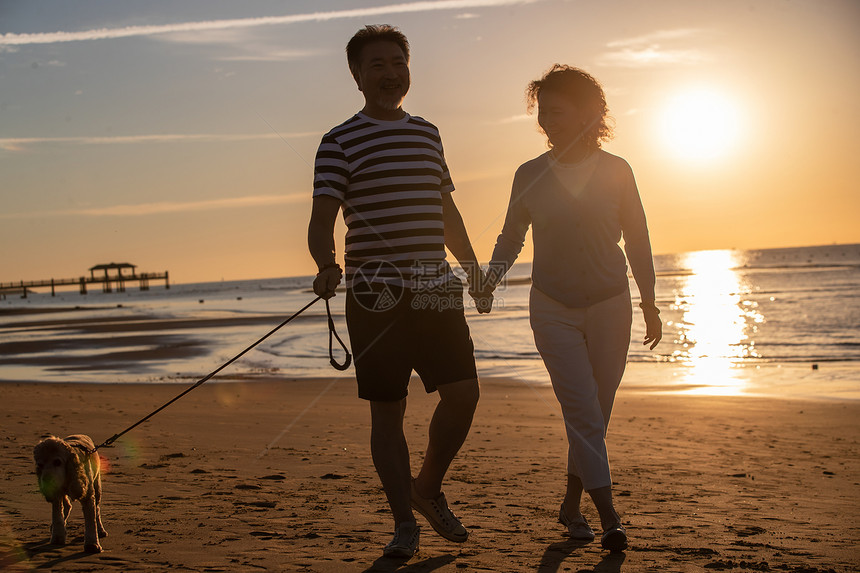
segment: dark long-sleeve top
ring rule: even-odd
[[[533,286],[552,298],[572,308],[586,307],[624,292],[628,287],[626,255],[643,301],[654,301],[655,275],[646,218],[632,170],[624,159],[598,149],[590,158],[573,168],[579,172],[562,173],[563,184],[548,152],[520,166],[515,175],[509,204],[503,229],[497,240],[490,265],[491,272],[500,280],[517,258],[523,246],[528,227],[533,227],[534,254],[532,276]],[[618,245],[623,237],[624,250]],[[570,180],[579,182],[572,186]]]

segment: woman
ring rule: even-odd
[[[526,93],[530,113],[537,105],[539,126],[548,138],[549,151],[520,166],[515,176],[504,226],[495,246],[490,269],[498,283],[521,251],[528,226],[533,226],[534,255],[530,299],[530,320],[536,345],[548,371],[562,410],[569,444],[567,490],[558,517],[573,539],[591,541],[596,536],[579,509],[583,490],[589,493],[600,515],[603,548],[619,552],[627,547],[627,535],[612,501],[611,478],[605,438],[615,395],[625,368],[632,321],[632,310],[625,251],[639,291],[646,327],[644,343],[653,349],[662,338],[662,326],[655,300],[655,276],[645,215],[631,168],[625,160],[601,150],[601,143],[611,137],[603,88],[592,76],[577,68],[557,64],[539,80],[531,82]],[[623,236],[624,250],[618,245]]]

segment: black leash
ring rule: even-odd
[[[336,369],[340,371],[344,371],[348,369],[351,363],[351,355],[347,348],[347,347],[337,333],[335,327],[331,313],[328,299],[325,299],[326,309],[328,319],[329,337],[329,348],[330,364]],[[333,350],[333,339],[335,337],[345,353],[345,358],[342,364],[337,362],[334,357]]]
[[[213,377],[287,324],[322,298],[318,296],[313,300],[262,337],[212,372],[157,409],[121,432],[112,436],[93,449],[93,453],[102,447],[109,447],[120,437],[138,426]],[[342,371],[347,369],[351,363],[351,355],[347,347],[336,332],[330,309],[329,300],[325,299],[329,333],[329,348],[330,362],[333,367]],[[341,364],[336,361],[333,354],[333,338],[337,339],[345,353],[345,361]]]

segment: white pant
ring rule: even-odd
[[[615,395],[625,369],[632,322],[632,307],[629,291],[585,308],[570,308],[532,287],[530,295],[530,321],[536,345],[548,371],[556,395],[561,405],[569,444],[568,461],[568,472],[579,477],[586,491],[612,485],[605,439]]]

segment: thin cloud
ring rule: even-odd
[[[266,195],[180,202],[159,202],[140,204],[118,205],[104,207],[41,212],[37,213],[6,213],[0,214],[0,219],[25,219],[35,217],[66,217],[70,216],[113,217],[144,216],[207,211],[292,204],[309,200],[309,196],[302,194],[292,195]]]
[[[663,30],[631,38],[616,40],[608,43],[606,47],[613,48],[619,48],[636,47],[667,41],[692,38],[702,33],[703,29],[693,28],[681,28],[683,29]]]
[[[158,41],[172,44],[229,46],[232,50],[237,50],[238,54],[211,57],[214,61],[235,62],[286,62],[312,58],[321,54],[321,50],[299,49],[285,49],[279,45],[272,45],[260,40],[261,35],[249,28],[236,28],[225,30],[216,30],[201,32],[184,32],[163,34],[155,37]]]
[[[704,30],[692,28],[670,30],[662,30],[636,37],[612,41],[607,44],[608,51],[601,55],[597,61],[598,65],[613,67],[629,67],[634,68],[664,66],[669,65],[693,65],[712,60],[709,55],[700,50],[676,45],[666,47],[666,43],[681,43],[701,35]]]
[[[170,43],[197,45],[230,44],[228,45],[244,44],[253,40],[257,35],[254,31],[246,28],[236,27],[237,28],[220,29],[197,31],[186,31],[174,32],[162,34],[158,34],[155,39],[165,42]]]
[[[9,33],[0,35],[0,46],[42,44],[124,38],[184,32],[196,32],[275,25],[287,25],[311,22],[320,22],[352,18],[363,18],[386,15],[501,6],[532,3],[540,0],[437,0],[395,4],[383,6],[282,16],[203,21],[160,25],[132,26],[117,28],[103,28],[73,32],[60,31],[49,33],[37,33],[23,34]]]
[[[501,125],[524,122],[525,121],[533,120],[534,116],[528,113],[520,114],[504,118],[491,122],[492,125]]]
[[[284,62],[310,58],[318,53],[310,50],[273,50],[269,51],[261,50],[256,52],[244,55],[215,57],[214,60],[228,62]]]
[[[709,61],[710,57],[698,50],[665,50],[656,45],[640,49],[628,49],[606,53],[597,60],[599,65],[614,67],[651,67],[665,65],[691,65]]]
[[[21,138],[0,138],[0,150],[11,151],[22,151],[31,146],[46,144],[75,145],[112,145],[184,142],[238,142],[273,139],[296,138],[311,136],[318,136],[319,132],[298,132],[287,134],[266,133],[250,134],[161,134],[147,135],[111,136],[45,137]]]

